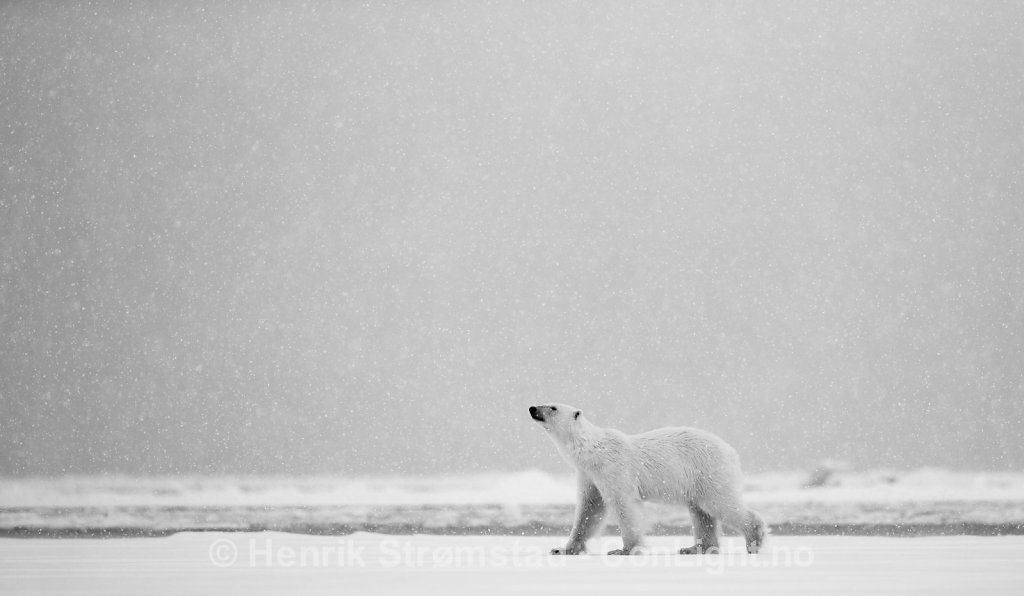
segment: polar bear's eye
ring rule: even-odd
[[[557,407],[552,406],[551,409],[552,412],[557,411]]]

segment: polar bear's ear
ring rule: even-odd
[[[577,410],[574,415],[574,420],[579,418],[581,411]]]

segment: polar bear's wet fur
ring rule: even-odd
[[[579,409],[565,404],[555,403],[528,408],[532,417],[543,427],[563,456],[578,470],[578,497],[573,528],[565,547],[553,549],[552,554],[578,554],[586,552],[586,541],[599,533],[609,512],[617,515],[624,547],[608,554],[638,554],[644,543],[643,501],[685,505],[691,513],[695,545],[680,550],[680,554],[699,554],[718,551],[720,525],[743,532],[748,553],[757,553],[765,541],[766,527],[760,516],[743,505],[740,490],[742,483],[739,457],[733,448],[720,438],[706,431],[685,427],[663,428],[636,435],[627,435],[617,430],[595,426],[587,420]]]

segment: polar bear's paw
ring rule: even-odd
[[[608,552],[607,555],[641,555],[645,554],[641,547],[638,546],[628,550],[624,549],[616,549]]]
[[[559,548],[555,548],[551,549],[550,554],[553,555],[576,555],[585,554],[585,547],[581,545],[568,545],[567,547]]]
[[[718,554],[720,551],[718,546],[705,546],[701,544],[695,544],[694,546],[682,548],[679,550],[679,554],[684,555],[707,554]]]

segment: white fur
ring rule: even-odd
[[[627,435],[615,429],[597,427],[589,422],[576,407],[556,403],[530,408],[543,418],[540,422],[561,453],[578,470],[578,498],[574,526],[565,548],[551,551],[557,554],[577,554],[585,552],[587,540],[601,530],[607,510],[614,511],[618,517],[624,548],[608,554],[635,554],[642,548],[644,530],[641,504],[646,501],[684,505],[690,509],[694,529],[695,547],[680,550],[684,554],[702,553],[718,549],[718,522],[744,533],[748,552],[756,553],[764,541],[765,527],[759,515],[743,505],[739,490],[742,483],[739,457],[733,448],[720,438],[706,431],[685,427],[663,428],[636,435]]]

